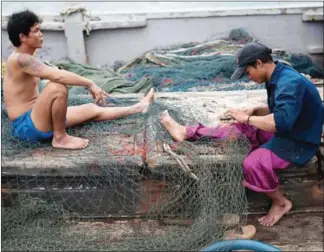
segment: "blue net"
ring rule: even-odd
[[[152,78],[153,86],[159,91],[169,92],[186,91],[213,91],[257,89],[264,88],[264,85],[260,85],[250,82],[246,76],[234,83],[230,78],[236,67],[236,60],[235,55],[238,49],[242,47],[249,42],[257,41],[256,39],[249,36],[248,32],[242,29],[233,29],[226,38],[200,43],[190,43],[176,46],[175,45],[154,49],[133,60],[129,63],[119,68],[118,72],[123,75],[126,79],[133,81],[137,81],[144,77],[148,78]],[[313,78],[324,78],[323,70],[313,63],[309,56],[302,54],[290,54],[283,50],[274,50],[272,55],[275,60],[281,60],[290,65],[298,71]]]

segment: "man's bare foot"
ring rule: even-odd
[[[52,145],[54,148],[69,149],[73,150],[76,149],[83,149],[87,147],[90,140],[71,136],[67,134],[63,137],[58,138],[53,136]]]
[[[152,104],[154,101],[154,88],[151,88],[149,92],[147,94],[141,101],[136,104],[131,106],[128,111],[132,114],[139,113],[139,112],[146,113],[150,104]]]
[[[175,141],[179,142],[183,142],[186,138],[187,132],[186,133],[186,128],[175,121],[169,114],[167,110],[164,110],[160,118],[161,122],[167,130],[171,135]]]
[[[262,217],[258,219],[259,223],[264,226],[272,226],[276,223],[282,218],[284,214],[288,213],[292,207],[292,202],[285,198],[284,200],[284,204],[281,205],[281,204],[274,202],[273,202],[271,207],[267,215]]]
[[[142,113],[146,113],[150,104],[152,104],[154,101],[154,88],[151,88],[150,90],[144,98],[140,101],[141,107],[143,107]]]

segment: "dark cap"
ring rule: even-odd
[[[255,43],[249,43],[239,50],[237,54],[237,64],[238,66],[234,73],[232,74],[231,78],[232,80],[236,80],[242,77],[243,74],[246,69],[248,63],[251,63],[257,60],[261,56],[268,54],[270,55],[272,52],[272,50],[265,46],[259,43],[253,42]]]

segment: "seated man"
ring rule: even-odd
[[[292,204],[279,190],[278,178],[274,172],[278,169],[284,169],[291,163],[302,165],[309,161],[314,155],[319,146],[322,132],[323,115],[321,99],[318,91],[312,82],[290,67],[278,62],[273,62],[270,49],[258,43],[250,43],[243,47],[238,53],[237,57],[238,67],[231,78],[236,79],[241,77],[245,71],[250,79],[258,83],[266,82],[267,98],[267,106],[244,110],[240,109],[229,109],[226,113],[238,122],[216,128],[207,128],[202,125],[194,126],[182,126],[172,119],[166,111],[162,113],[161,122],[176,141],[193,140],[206,136],[216,139],[227,137],[231,134],[239,135],[244,134],[251,143],[250,151],[243,162],[244,180],[243,185],[254,191],[264,193],[272,199],[272,206],[267,215],[258,220],[263,226],[271,226],[280,220],[282,216],[291,209]]]
[[[22,140],[37,142],[41,140],[52,139],[52,146],[56,148],[73,149],[80,149],[85,148],[88,144],[88,140],[67,135],[65,128],[74,126],[90,120],[97,121],[110,120],[145,111],[154,98],[154,91],[153,89],[138,103],[132,106],[126,107],[101,107],[93,103],[86,104],[78,106],[68,107],[68,90],[66,85],[73,85],[84,86],[88,88],[93,98],[98,102],[104,102],[104,97],[108,95],[92,81],[73,73],[48,66],[37,60],[33,55],[36,49],[42,47],[43,39],[43,35],[40,29],[40,22],[39,17],[32,12],[28,11],[23,11],[18,13],[14,13],[9,19],[7,28],[10,40],[16,49],[8,58],[6,71],[3,88],[5,105],[8,113],[9,118],[13,123],[13,135]],[[40,78],[50,80],[41,93],[39,93],[39,84]]]

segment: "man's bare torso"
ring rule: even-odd
[[[9,56],[6,67],[6,72],[4,78],[3,90],[4,92],[4,100],[10,121],[15,119],[24,113],[30,110],[35,102],[39,95],[39,89],[38,87],[40,78],[32,76],[22,71],[22,68],[19,64],[17,59],[20,54],[15,52]]]

